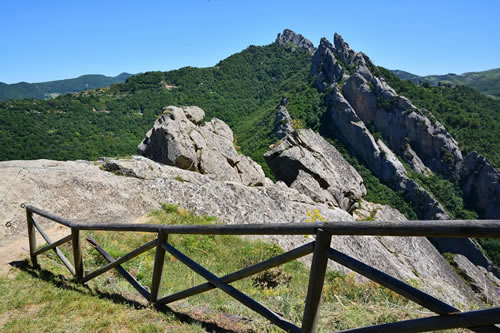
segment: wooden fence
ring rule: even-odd
[[[318,321],[321,296],[328,260],[332,260],[405,297],[436,313],[438,315],[429,317],[348,330],[342,332],[420,332],[456,328],[467,328],[476,332],[500,332],[496,324],[500,323],[500,307],[464,312],[436,298],[330,247],[331,235],[387,236],[472,237],[500,238],[500,220],[448,221],[414,221],[380,222],[368,221],[321,223],[246,224],[242,225],[166,225],[144,224],[89,224],[75,223],[29,205],[22,205],[26,208],[30,253],[33,265],[37,266],[37,256],[49,250],[54,250],[64,264],[80,283],[84,283],[114,268],[148,301],[154,304],[166,304],[216,288],[220,289],[246,306],[264,317],[277,326],[288,332],[315,332]],[[233,235],[316,235],[315,241],[251,266],[221,277],[214,275],[168,243],[168,234]],[[305,306],[301,327],[299,327],[233,287],[229,284],[304,256],[311,253],[313,255]],[[157,233],[157,238],[117,259],[111,256],[94,239],[86,239],[109,263],[91,273],[84,275],[81,247],[80,230],[131,231]],[[207,282],[161,298],[160,289],[166,251],[208,281]],[[153,248],[156,249],[151,289],[150,292],[120,265]],[[71,234],[53,243],[34,218],[34,213],[70,228]],[[74,260],[73,264],[56,248],[71,240]],[[37,229],[48,244],[37,250],[35,233]]]

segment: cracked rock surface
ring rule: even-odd
[[[217,180],[238,182],[247,185],[260,186],[264,185],[265,177],[262,168],[249,157],[239,154],[235,149],[233,132],[227,124],[216,118],[200,126],[205,114],[201,108],[192,106],[182,107],[169,106],[163,109],[163,114],[156,120],[152,129],[147,133],[145,138],[139,145],[137,150],[138,154],[164,164],[198,172]]]

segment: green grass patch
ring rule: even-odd
[[[26,264],[16,273],[14,278],[1,278],[0,283],[0,315],[4,332],[54,331],[111,332],[115,331],[134,332],[203,332],[200,324],[189,324],[179,321],[172,313],[164,313],[136,302],[140,297],[131,286],[114,271],[110,271],[82,286],[75,282],[51,251],[39,258],[41,271]],[[419,307],[400,296],[374,283],[357,283],[353,275],[346,275],[336,272],[329,272],[325,281],[319,332],[323,332],[412,318],[420,317]],[[219,277],[282,253],[283,249],[274,244],[234,236],[216,235],[169,235],[168,242]],[[309,270],[300,262],[294,261],[247,279],[233,283],[232,285],[300,326],[308,284]],[[256,325],[252,328],[259,332],[271,332],[278,331],[259,316],[219,290],[213,290],[181,301],[192,308],[201,307],[255,319]],[[82,232],[82,237],[91,236],[114,257],[119,257],[153,239],[156,235],[147,233],[113,232]],[[167,254],[161,292],[162,296],[196,285],[205,281],[173,257]],[[197,216],[174,204],[163,204],[162,208],[150,214],[152,223],[171,224],[196,224],[207,225],[217,223],[213,216]],[[142,284],[150,289],[154,262],[154,249],[122,265]],[[90,246],[83,246],[84,268],[91,271],[107,262]],[[61,248],[71,258],[71,249],[67,244]]]

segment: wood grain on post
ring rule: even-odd
[[[168,238],[168,234],[160,231],[158,235],[156,246],[156,250],[152,281],[150,302],[155,303],[158,299],[161,287],[161,283],[163,274],[163,270],[165,257],[165,250],[162,244],[167,242]]]
[[[83,263],[82,256],[81,243],[79,230],[75,228],[71,228],[72,238],[72,242],[73,254],[74,262],[75,274],[77,281],[82,281],[83,277]]]
[[[321,296],[328,260],[326,251],[330,248],[331,234],[321,229],[319,229],[316,236],[311,267],[307,294],[305,304],[304,314],[302,324],[302,333],[311,333],[316,331],[317,324],[319,316],[319,309],[321,300]]]
[[[29,246],[30,256],[32,263],[33,266],[36,267],[38,266],[37,258],[35,253],[36,249],[36,228],[35,230],[33,223],[32,214],[33,213],[28,210],[26,210],[27,218],[27,227],[29,242]]]

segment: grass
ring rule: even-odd
[[[0,327],[3,332],[64,332],[68,331],[91,332],[203,332],[220,312],[251,318],[250,324],[242,325],[231,323],[229,331],[239,331],[275,332],[279,330],[269,324],[262,318],[219,290],[214,290],[174,303],[171,307],[181,306],[188,309],[208,308],[211,314],[202,320],[186,321],[173,311],[160,311],[150,306],[141,304],[140,297],[131,286],[113,270],[91,281],[84,286],[77,284],[54,255],[50,252],[38,258],[42,269],[34,269],[24,260],[14,272],[14,278],[0,277]],[[420,317],[423,313],[421,308],[398,295],[374,283],[357,283],[353,275],[346,275],[336,272],[328,272],[324,287],[319,332],[323,332]],[[284,252],[278,245],[232,236],[169,235],[169,243],[217,275],[223,275]],[[233,283],[235,287],[299,325],[302,317],[309,276],[309,270],[300,262],[294,261],[251,278]],[[82,237],[91,236],[113,256],[118,257],[153,239],[154,235],[146,233],[92,232],[82,232]],[[205,281],[167,253],[161,295],[167,295]],[[215,218],[210,216],[196,216],[184,209],[171,204],[164,204],[161,209],[150,214],[152,223],[175,224],[210,224],[217,223]],[[122,265],[145,286],[150,288],[154,261],[154,249]],[[94,270],[106,262],[89,246],[84,246],[84,270]],[[67,244],[60,249],[71,258],[71,249]],[[215,326],[227,327],[227,323],[215,321]]]

